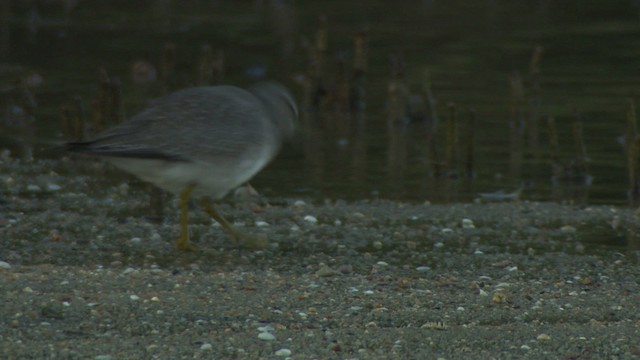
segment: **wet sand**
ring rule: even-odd
[[[197,207],[192,210],[190,230],[193,240],[203,250],[191,253],[173,251],[173,244],[179,233],[177,207],[172,199],[165,204],[167,217],[160,225],[148,220],[148,193],[143,185],[118,181],[106,186],[98,176],[67,176],[51,171],[51,163],[22,164],[6,160],[0,164],[2,195],[0,202],[0,358],[147,359],[237,358],[242,359],[353,359],[562,358],[567,359],[640,358],[640,241],[637,235],[640,222],[633,210],[608,206],[582,206],[527,202],[455,204],[451,205],[409,204],[381,200],[356,202],[328,201],[319,205],[299,199],[270,199],[270,207],[225,203],[218,208],[242,230],[268,235],[270,246],[259,251],[239,247]]]

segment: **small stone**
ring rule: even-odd
[[[122,275],[127,275],[131,273],[137,272],[137,270],[133,268],[129,267],[130,268],[126,268],[122,273]]]
[[[416,270],[420,272],[426,272],[432,269],[429,268],[431,267],[425,266],[419,266],[415,268],[417,269]]]
[[[306,205],[306,203],[302,200],[296,200],[293,205],[293,207],[300,208],[305,207]]]
[[[528,345],[522,345],[521,348],[523,350],[527,350],[527,351],[531,349]]]
[[[337,273],[336,271],[327,266],[323,266],[318,271],[317,270],[315,274],[320,277],[328,277],[336,275]]]
[[[46,189],[49,191],[53,192],[61,190],[61,186],[57,184],[53,183],[49,183],[46,185]]]
[[[376,242],[373,242],[373,247],[378,250],[382,249],[383,245],[382,242],[378,241],[374,241]]]
[[[496,292],[492,297],[492,301],[495,303],[499,304],[504,303],[507,301],[507,297],[505,293],[501,292]]]
[[[467,218],[463,219],[462,220],[462,225],[463,229],[474,229],[475,227],[475,226],[472,220]]]
[[[551,339],[552,338],[548,335],[543,333],[537,336],[537,340],[542,341],[546,341]]]
[[[40,186],[34,184],[31,184],[27,185],[27,190],[31,192],[40,192],[41,190]]]
[[[566,233],[574,233],[576,232],[576,228],[570,225],[565,225],[560,228],[560,230],[561,232]]]
[[[0,261],[0,269],[11,269],[11,265],[7,262],[3,261]]]
[[[378,266],[385,267],[389,265],[389,264],[383,261],[378,261],[377,264]]]
[[[268,341],[272,341],[276,340],[276,337],[272,334],[269,332],[261,332],[260,334],[259,332],[258,338],[261,340]]]
[[[266,326],[261,326],[256,329],[260,332],[270,332],[275,330],[273,326],[269,325],[264,325]]]
[[[311,215],[306,215],[304,218],[305,221],[310,223],[315,224],[318,222],[317,218]]]
[[[213,350],[213,346],[209,343],[205,343],[201,345],[200,348],[201,351],[211,351]]]
[[[286,348],[284,348],[277,350],[275,353],[276,356],[284,357],[288,357],[291,356],[292,353],[291,350],[290,350]]]
[[[93,359],[98,360],[112,360],[112,356],[108,355],[98,355]]]
[[[255,223],[257,227],[265,227],[269,226],[269,223],[268,223],[264,221],[256,221]]]
[[[140,297],[134,294],[133,294],[129,296],[130,300],[135,301],[141,300],[140,299]]]

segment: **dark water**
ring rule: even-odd
[[[640,81],[640,24],[637,5],[632,1],[399,1],[136,1],[53,1],[3,2],[0,44],[0,88],[3,108],[0,147],[11,149],[16,157],[26,149],[20,144],[35,143],[35,157],[48,156],[37,143],[62,139],[60,109],[79,95],[91,116],[91,103],[99,96],[99,68],[104,68],[112,79],[120,79],[125,113],[129,117],[162,91],[194,85],[201,46],[209,43],[215,56],[224,51],[224,78],[210,81],[246,85],[263,77],[279,80],[291,88],[304,106],[301,136],[253,181],[254,186],[267,195],[354,199],[375,197],[422,202],[470,201],[485,192],[522,190],[521,198],[616,204],[627,204],[628,179],[624,147],[619,141],[625,132],[628,104]],[[547,118],[554,117],[558,131],[560,163],[566,164],[577,158],[572,127],[577,113],[583,127],[590,187],[577,180],[553,184]],[[132,79],[132,64],[144,60],[159,69],[164,45],[175,43],[175,66],[169,80],[139,84]],[[457,164],[444,171],[458,176],[437,176],[436,164],[442,163],[446,153],[445,136],[450,104],[454,104],[461,131],[456,154]],[[316,82],[310,72],[310,48],[314,48],[322,17],[326,18],[327,48],[324,54],[324,68]],[[365,76],[354,81],[354,35],[365,30],[368,46]],[[475,115],[473,178],[466,178],[464,165],[468,139],[463,135],[473,111]],[[340,98],[341,90],[355,88],[363,94],[356,109],[349,109],[350,99]],[[408,108],[406,98],[390,91],[390,81],[406,87],[414,100]],[[43,81],[25,94],[19,85],[25,78],[37,83],[36,73]],[[430,85],[434,107],[415,105],[418,97],[429,103],[425,86]],[[536,47],[543,49],[538,60],[533,60]],[[308,96],[319,87],[324,96]],[[433,135],[434,120],[440,132]]]

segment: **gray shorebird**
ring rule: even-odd
[[[232,86],[195,87],[179,91],[155,100],[151,106],[126,122],[100,133],[92,140],[84,142],[72,142],[65,145],[65,150],[103,157],[118,167],[165,190],[179,195],[181,214],[181,235],[176,244],[177,249],[192,250],[196,248],[189,240],[188,229],[188,202],[191,197],[200,198],[203,209],[222,226],[234,240],[241,240],[255,247],[266,246],[266,238],[237,231],[227,220],[214,209],[212,200],[221,199],[231,190],[248,181],[275,157],[284,140],[292,136],[299,111],[290,93],[281,85],[264,81],[245,90]]]

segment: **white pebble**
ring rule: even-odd
[[[135,301],[141,300],[140,299],[140,297],[134,294],[129,296],[130,300]]]
[[[420,266],[416,267],[416,270],[420,272],[426,272],[430,270],[430,267],[426,266]]]
[[[277,350],[275,353],[276,356],[287,357],[291,356],[292,353],[291,350],[290,350],[286,348],[284,348]]]
[[[465,219],[462,219],[462,227],[465,229],[474,229],[475,227],[475,226],[472,220],[467,218],[463,218]]]
[[[139,237],[134,237],[130,239],[131,242],[135,244],[138,244],[142,242],[142,239]]]
[[[258,227],[264,227],[269,226],[269,223],[268,223],[264,221],[256,221],[255,224]]]
[[[47,186],[47,190],[50,191],[57,191],[61,190],[61,186],[57,184],[53,183],[48,183]]]
[[[256,329],[260,332],[268,332],[276,330],[270,325],[264,325],[266,326],[261,326]]]
[[[483,254],[485,253],[480,250],[475,250],[474,253],[474,255],[485,255]]]
[[[261,332],[260,334],[259,332],[258,338],[265,341],[272,341],[276,340],[276,337],[272,334],[269,332]]]
[[[306,206],[306,203],[302,200],[296,200],[293,205],[295,207],[302,207]]]
[[[126,275],[132,273],[137,272],[137,270],[131,267],[127,268],[122,272],[122,275]]]
[[[10,269],[11,267],[11,265],[9,263],[4,261],[0,261],[0,268],[3,269]]]
[[[378,261],[377,264],[379,266],[385,267],[389,265],[389,264],[383,261]]]
[[[317,218],[311,215],[306,215],[304,218],[304,220],[310,223],[312,223],[314,224],[318,222]]]
[[[40,192],[41,190],[40,186],[34,184],[30,184],[27,186],[27,190],[31,192]]]
[[[213,348],[211,344],[209,343],[205,343],[201,345],[200,348],[201,351],[211,351]]]

